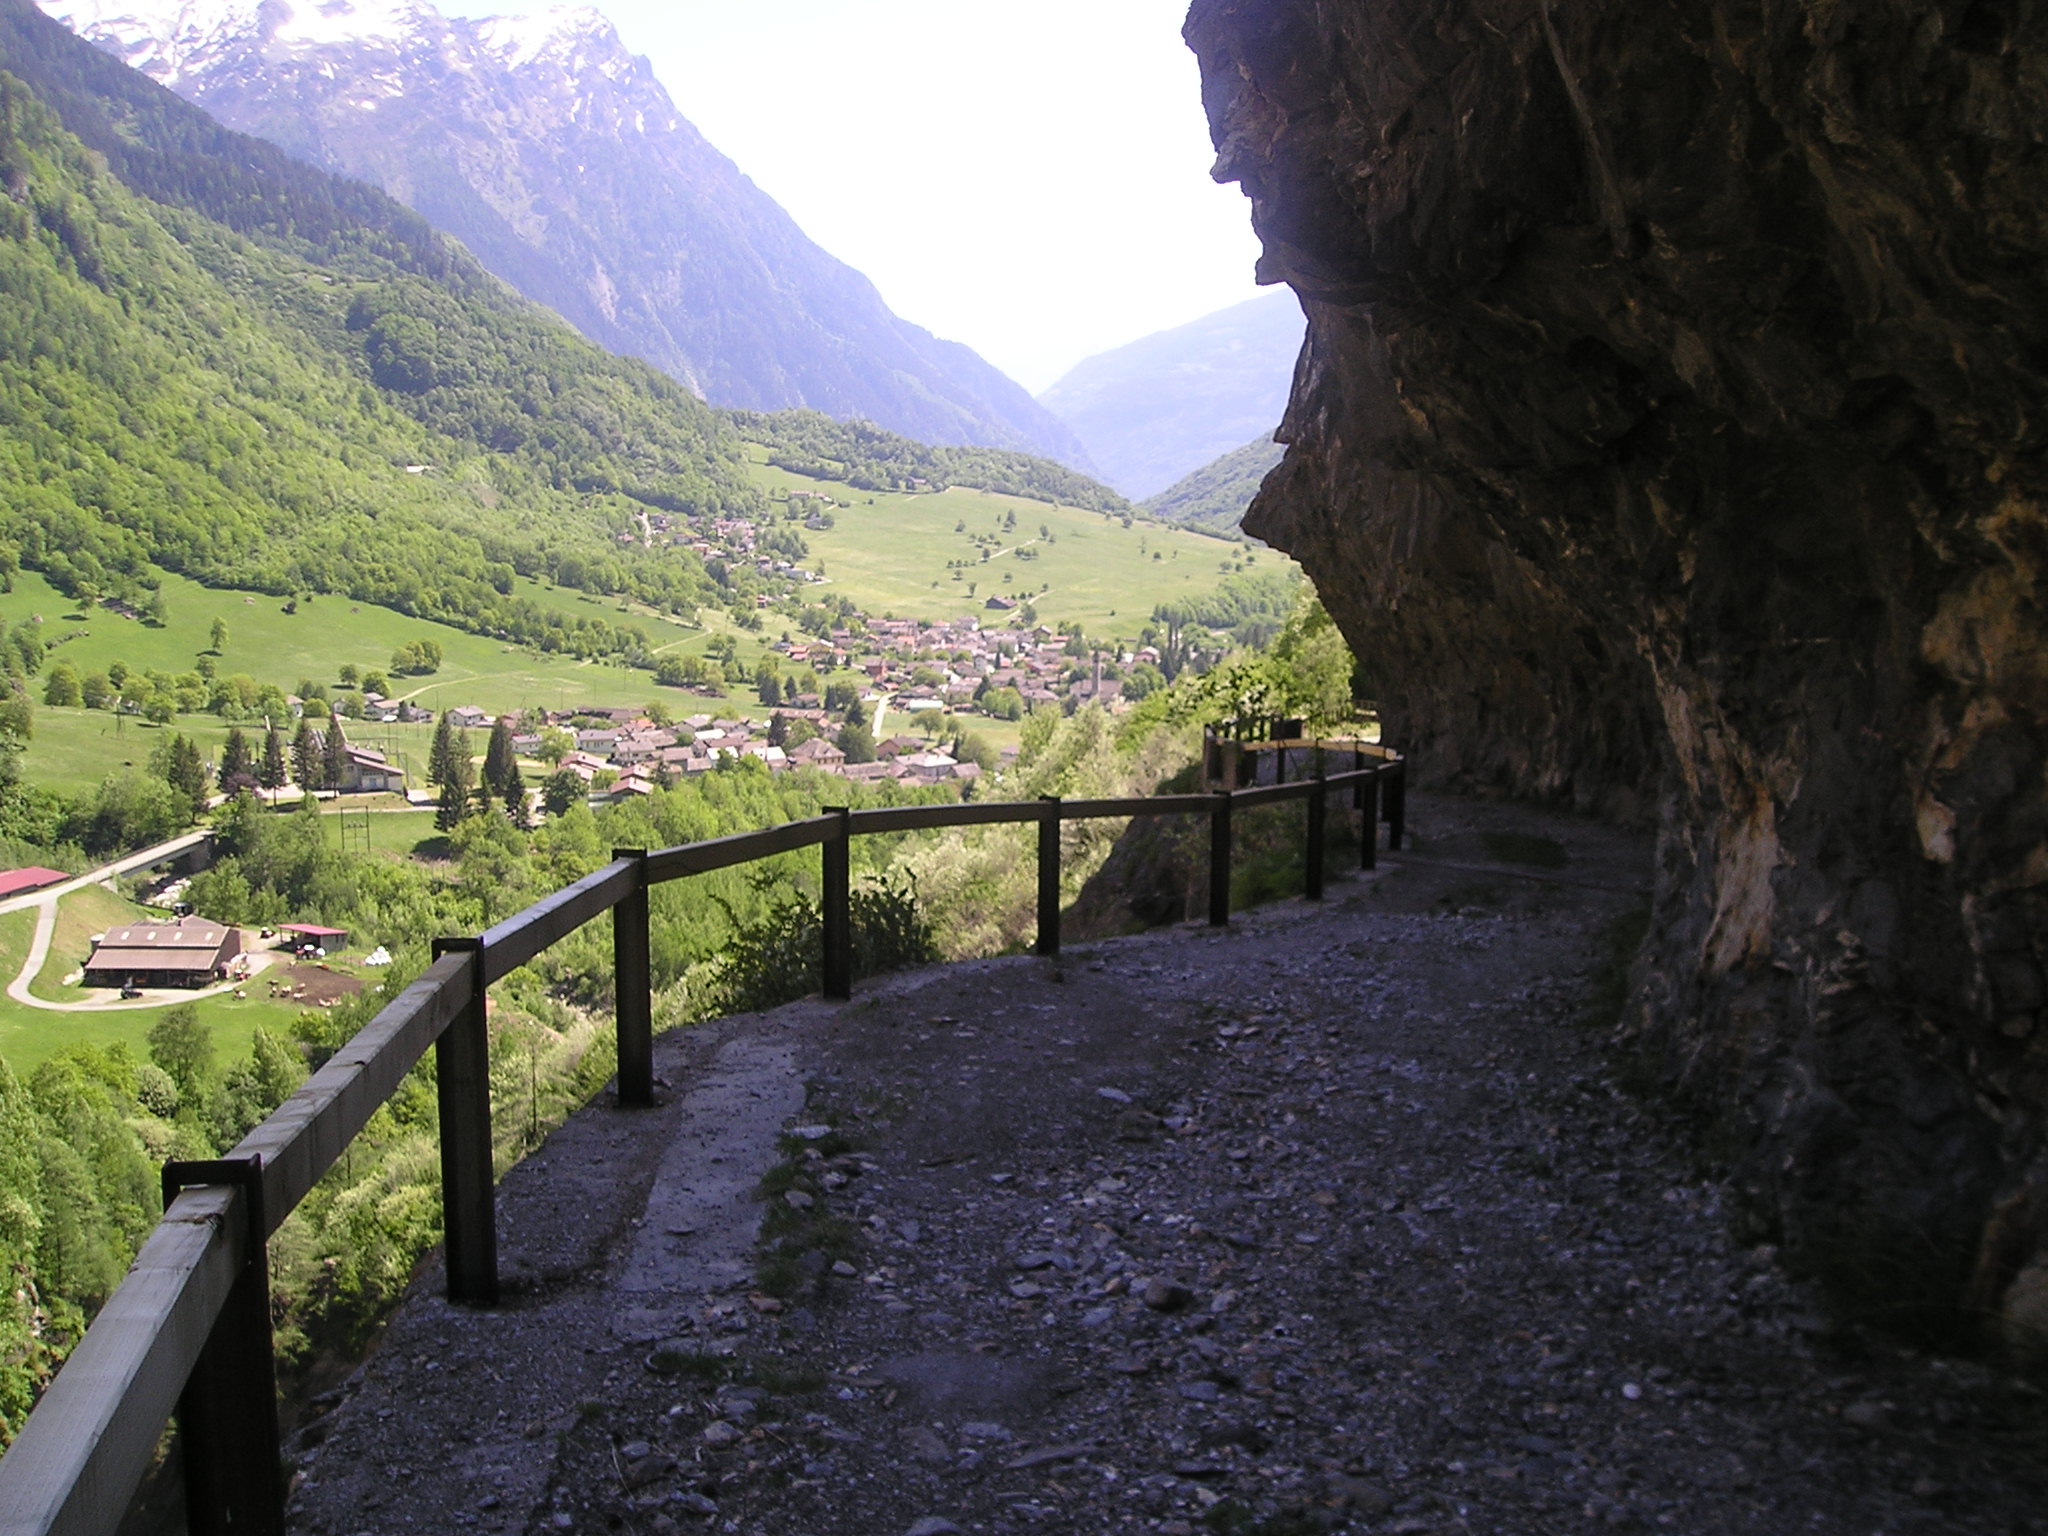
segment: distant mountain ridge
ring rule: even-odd
[[[1285,450],[1269,434],[1241,447],[1187,475],[1166,490],[1141,503],[1141,509],[1165,521],[1232,538],[1247,538],[1241,527],[1243,516],[1267,475],[1282,459]]]
[[[1255,438],[1270,438],[1284,411],[1306,325],[1292,292],[1281,289],[1085,360],[1038,396],[1039,402],[1072,428],[1107,483],[1134,500],[1156,495],[1184,477]]]
[[[463,242],[487,268],[609,349],[648,360],[717,404],[756,411],[801,407],[864,420],[927,442],[1019,448],[1092,470],[1080,440],[1024,390],[965,346],[940,339],[891,313],[867,278],[811,243],[792,219],[681,116],[645,59],[629,54],[606,18],[588,7],[553,7],[523,18],[450,19],[418,0],[37,0],[48,14],[222,120],[323,168],[376,184]]]

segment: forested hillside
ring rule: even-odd
[[[935,491],[957,486],[1107,512],[1128,511],[1126,499],[1104,485],[1055,461],[1016,451],[970,446],[934,446],[905,438],[863,421],[838,421],[817,411],[753,412],[727,412],[742,437],[770,449],[769,462],[793,472],[836,481],[864,490],[891,491],[913,488],[918,482]]]
[[[1227,537],[1242,538],[1241,520],[1264,479],[1282,457],[1283,448],[1266,435],[1207,464],[1139,505],[1157,518]]]
[[[643,511],[751,510],[760,504],[732,429],[672,381],[642,364],[610,357],[505,289],[382,194],[292,164],[271,148],[218,128],[188,105],[101,55],[16,0],[0,0],[0,257],[0,285],[14,299],[0,315],[0,541],[72,596],[145,602],[158,568],[283,594],[330,591],[551,649],[634,656],[639,641],[598,617],[572,619],[511,596],[513,574],[565,575],[570,585],[629,594],[682,613],[719,594],[700,562],[686,552],[619,549]]]

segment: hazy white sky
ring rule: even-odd
[[[870,276],[899,315],[976,349],[1035,393],[1086,356],[1250,298],[1257,246],[1242,193],[1213,183],[1196,66],[1179,35],[1188,0],[1044,0],[998,5],[982,0],[590,0],[614,21],[630,49],[648,55],[681,111],[796,218],[813,240]],[[449,15],[520,14],[531,6],[482,0],[440,0]]]

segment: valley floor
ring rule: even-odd
[[[493,1313],[449,1308],[431,1264],[374,1356],[298,1430],[294,1531],[713,1531],[785,1536],[943,1536],[947,1532],[1562,1532],[1597,1527],[1713,1532],[2048,1532],[2048,1414],[2038,1393],[1980,1366],[1913,1355],[1829,1323],[1763,1250],[1731,1240],[1719,1186],[1616,1085],[1589,1013],[1615,922],[1641,907],[1647,847],[1581,821],[1415,796],[1416,852],[1338,884],[1321,906],[1278,902],[1214,932],[1193,928],[881,979],[841,1006],[812,1001],[664,1039],[665,1105],[648,1113],[591,1106],[504,1180],[500,1196],[506,1303]],[[1557,839],[1571,860],[1552,874],[1491,864],[1485,833]]]

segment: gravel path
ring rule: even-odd
[[[809,1002],[662,1043],[671,1103],[639,1116],[593,1106],[507,1179],[502,1196],[510,1299],[493,1315],[446,1308],[429,1273],[372,1360],[302,1433],[295,1530],[708,1531],[785,1536],[942,1536],[948,1532],[1560,1532],[1599,1528],[1830,1533],[2048,1531],[2048,1413],[2038,1392],[1977,1365],[1913,1355],[1831,1323],[1761,1250],[1731,1241],[1717,1184],[1613,1082],[1588,1011],[1607,933],[1639,901],[1648,849],[1584,822],[1416,796],[1417,856],[1336,885],[1320,907],[1288,901],[1239,917],[1225,934],[1190,928],[1076,948],[1057,963],[1024,958],[936,968],[870,985],[848,1006]],[[735,1279],[730,1259],[735,1190],[766,1178],[765,1225],[754,1276]],[[1501,833],[1553,838],[1570,850],[1562,869],[1503,867]]]

